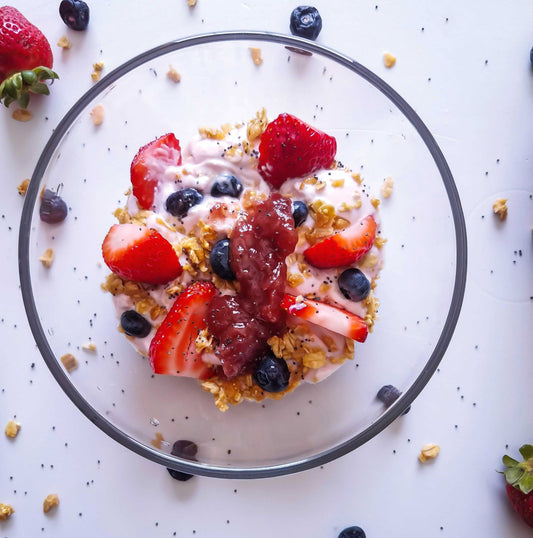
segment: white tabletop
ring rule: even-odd
[[[369,537],[527,537],[533,532],[514,515],[505,498],[501,459],[504,452],[517,457],[520,445],[533,442],[533,412],[531,403],[533,295],[532,250],[533,199],[533,74],[528,55],[533,43],[533,7],[530,0],[516,0],[509,4],[488,0],[427,2],[423,0],[315,1],[324,21],[318,42],[351,56],[381,76],[410,103],[432,131],[451,167],[462,201],[468,231],[469,263],[466,295],[458,326],[439,369],[408,413],[363,447],[321,468],[286,477],[251,481],[235,481],[197,477],[185,483],[172,480],[165,469],[124,449],[89,422],[59,388],[37,350],[27,322],[20,293],[17,260],[18,227],[23,201],[16,186],[31,174],[44,144],[69,107],[91,86],[91,64],[101,59],[108,71],[142,51],[175,38],[209,31],[247,29],[288,33],[289,14],[295,5],[280,1],[245,0],[238,2],[199,0],[195,8],[188,8],[186,0],[91,2],[91,20],[87,33],[68,30],[58,16],[58,3],[47,0],[16,0],[15,5],[49,37],[61,80],[54,84],[52,96],[29,105],[34,117],[28,124],[13,121],[10,110],[0,110],[1,171],[0,250],[3,255],[0,273],[5,284],[0,302],[0,338],[4,342],[0,362],[0,427],[13,417],[23,426],[15,440],[0,435],[0,502],[12,504],[16,511],[8,521],[0,523],[0,538],[65,537],[269,536],[335,538],[345,526],[360,525]],[[425,443],[437,443],[442,449],[437,459],[422,466],[416,457]],[[494,199],[508,197],[509,215],[503,224],[491,213]],[[50,493],[59,494],[59,509],[43,515],[42,501]],[[384,50],[398,57],[393,69],[383,67]],[[73,41],[67,52],[54,45],[63,34]]]

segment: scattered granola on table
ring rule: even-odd
[[[23,196],[25,195],[29,186],[30,180],[29,178],[25,178],[18,186],[17,189],[20,195]]]
[[[43,513],[47,513],[51,510],[59,505],[59,499],[58,495],[54,493],[55,494],[50,494],[44,499],[43,504]]]
[[[438,455],[440,451],[440,447],[438,445],[430,443],[423,446],[420,453],[418,457],[419,461],[423,463],[430,459],[435,459]]]
[[[383,56],[384,63],[385,67],[390,68],[391,68],[395,65],[396,61],[396,57],[388,52],[385,52]]]
[[[49,248],[47,248],[44,252],[39,258],[39,260],[45,268],[51,268],[54,257],[54,253],[53,249]]]
[[[4,521],[11,517],[11,516],[15,511],[11,505],[3,503],[0,503],[0,521]]]
[[[15,438],[18,434],[20,430],[21,426],[20,424],[13,420],[9,420],[7,424],[5,430],[5,435],[10,438]]]
[[[496,199],[492,206],[494,214],[499,217],[500,220],[503,221],[507,218],[508,210],[507,203],[507,199],[503,198],[500,198]]]
[[[17,121],[24,122],[30,121],[32,117],[32,113],[28,110],[18,108],[14,110],[11,117]]]
[[[100,80],[102,72],[104,68],[104,62],[100,61],[93,64],[93,71],[91,74],[91,78],[93,82],[97,82]]]
[[[90,352],[96,352],[97,348],[95,343],[93,342],[86,342],[81,346],[83,350]]]
[[[72,44],[68,38],[65,35],[61,37],[57,43],[57,47],[58,46],[63,49],[70,49],[72,46]]]

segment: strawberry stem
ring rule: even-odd
[[[26,70],[12,74],[0,83],[0,100],[7,108],[13,102],[17,102],[20,107],[24,109],[28,106],[30,98],[30,94],[36,94],[49,95],[50,91],[49,86],[46,81],[53,83],[54,80],[59,78],[57,74],[46,66],[38,66],[31,70]]]

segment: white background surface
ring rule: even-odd
[[[50,38],[61,80],[54,84],[52,96],[29,105],[35,117],[25,125],[11,120],[10,111],[0,110],[0,249],[3,259],[0,270],[4,284],[0,301],[0,427],[15,416],[23,427],[15,441],[0,435],[0,501],[13,505],[16,511],[9,521],[0,524],[0,537],[103,537],[230,536],[335,538],[344,527],[356,524],[364,528],[369,538],[402,537],[525,537],[533,534],[513,513],[506,502],[502,475],[498,474],[504,452],[517,457],[520,445],[533,442],[533,411],[531,402],[533,297],[532,248],[533,201],[531,197],[533,177],[533,77],[528,54],[533,42],[533,5],[527,0],[503,4],[495,1],[316,1],[325,23],[318,41],[353,57],[390,83],[417,111],[435,136],[450,165],[461,196],[469,235],[469,270],[465,302],[454,337],[438,371],[412,407],[412,411],[357,451],[321,468],[292,476],[258,481],[230,481],[196,477],[185,484],[172,480],[164,469],[133,454],[105,436],[83,416],[57,386],[39,354],[28,327],[20,295],[17,261],[18,226],[23,200],[15,188],[32,170],[54,126],[91,84],[91,63],[103,59],[107,71],[146,49],[178,37],[226,29],[253,29],[287,33],[290,12],[295,5],[285,2],[200,0],[193,10],[182,0],[92,2],[89,30],[83,33],[67,30],[58,15],[58,2],[25,0],[13,3]],[[421,446],[430,441],[442,446],[438,459],[422,467],[416,459]],[[490,208],[497,197],[509,197],[509,215],[505,224],[495,220]],[[60,496],[60,509],[43,515],[42,500],[52,491]],[[386,70],[381,56],[386,49],[399,58],[394,69]],[[73,41],[72,50],[63,51],[54,45],[64,33]]]

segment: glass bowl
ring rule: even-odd
[[[356,61],[320,45],[299,38],[260,32],[232,32],[200,35],[168,43],[139,55],[107,75],[77,102],[58,125],[40,157],[27,192],[20,226],[19,263],[23,299],[33,335],[49,369],[74,404],[103,431],[130,450],[167,467],[192,474],[229,478],[271,477],[308,469],[340,457],[374,437],[406,410],[434,373],[450,341],[462,304],[466,274],[466,232],[459,198],[450,170],[433,136],[412,108],[386,83]],[[356,346],[356,357],[318,385],[304,384],[280,401],[245,402],[222,413],[213,405],[213,398],[192,379],[153,375],[148,363],[119,332],[111,297],[99,288],[109,272],[102,259],[100,244],[114,222],[113,210],[124,205],[131,161],[138,148],[166,132],[174,132],[181,141],[188,141],[202,125],[216,126],[251,119],[261,107],[265,107],[271,120],[281,112],[290,112],[338,139],[337,158],[361,175],[377,195],[385,177],[393,177],[395,185],[392,197],[382,200],[380,211],[385,244],[385,262],[377,288],[379,319],[365,344]],[[62,224],[45,224],[39,218],[40,192],[43,187],[59,188],[70,212]],[[197,462],[171,455],[173,441],[186,438],[198,444]],[[375,397],[379,387],[390,383],[403,393],[388,409]],[[106,118],[99,127],[92,124],[90,110],[102,103]],[[69,374],[60,360],[68,352],[76,357],[80,366]],[[38,259],[48,247],[54,250],[54,262],[48,270]],[[183,76],[178,85],[165,76],[172,64]],[[262,65],[253,64],[250,48],[261,48]],[[96,345],[96,352],[84,348],[89,341]]]

